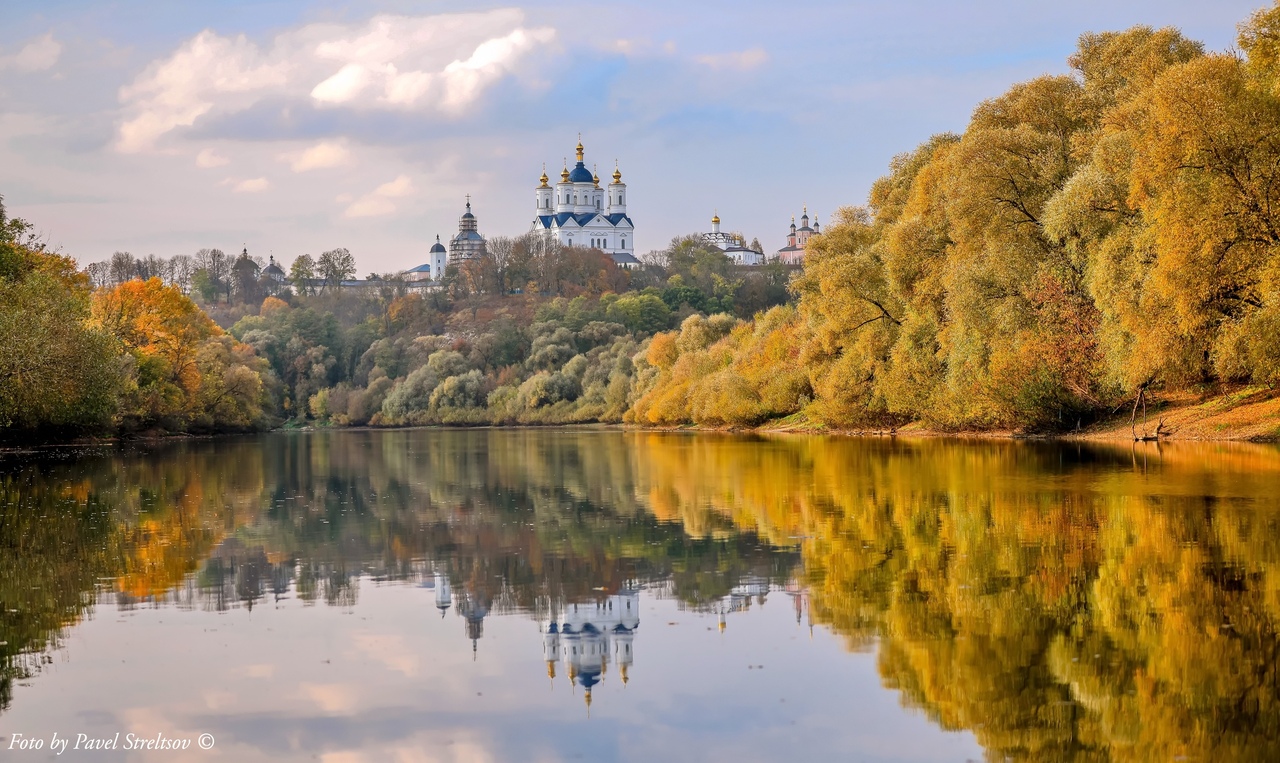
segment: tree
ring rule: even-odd
[[[125,415],[138,425],[159,424],[184,427],[202,414],[198,396],[201,384],[201,374],[195,358],[203,340],[223,333],[178,287],[164,284],[158,277],[146,281],[134,280],[94,292],[91,304],[91,325],[114,336],[132,356],[135,368],[126,387]]]
[[[116,251],[109,260],[109,283],[114,284],[120,284],[139,276],[139,272],[136,261],[132,254],[128,252]]]
[[[337,288],[341,286],[342,281],[351,279],[356,274],[356,267],[354,258],[348,250],[343,247],[323,252],[316,263],[316,269],[319,276],[324,281],[325,289],[332,287]]]
[[[303,295],[310,295],[314,293],[313,284],[316,278],[315,260],[308,254],[304,254],[297,257],[291,264],[289,278],[298,294]]]
[[[169,279],[172,284],[176,286],[185,294],[189,294],[192,287],[192,278],[195,267],[193,259],[190,255],[179,254],[170,259],[170,272]]]
[[[119,348],[106,333],[89,325],[89,277],[76,271],[74,260],[43,251],[43,244],[29,235],[30,227],[24,220],[8,218],[0,197],[0,430],[41,433],[70,429],[87,430],[107,426],[115,412],[117,384],[116,363]]]
[[[225,293],[226,299],[230,300],[232,286],[231,275],[231,260],[223,251],[216,249],[201,249],[193,256],[193,264],[196,270],[203,270],[205,274],[202,280],[205,285],[213,290],[214,294]]]

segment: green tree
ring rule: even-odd
[[[316,262],[316,271],[319,277],[324,281],[325,289],[336,288],[340,287],[342,281],[352,279],[357,271],[354,258],[346,248],[338,248],[322,253]]]

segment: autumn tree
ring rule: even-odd
[[[352,279],[357,271],[354,258],[346,248],[338,248],[322,253],[316,262],[316,275],[323,280],[325,289],[335,289],[341,286],[342,281]]]
[[[0,433],[45,433],[102,428],[109,424],[115,412],[117,346],[106,332],[85,323],[89,315],[89,281],[70,258],[47,252],[26,221],[8,217],[0,197]]]
[[[316,279],[316,268],[314,259],[307,253],[296,257],[290,267],[289,278],[296,292],[301,295],[310,295],[314,293],[313,283]]]

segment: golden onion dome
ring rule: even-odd
[[[721,221],[719,217],[718,216],[718,211],[713,217],[711,221],[714,224],[719,224]]]
[[[561,182],[566,184],[569,180],[569,171],[567,168],[567,159],[561,174]]]
[[[615,170],[612,176],[614,183],[621,183],[621,174],[615,162]]]
[[[548,187],[548,183],[549,179],[545,171],[545,165],[544,163],[542,173],[539,179],[540,181],[540,187],[544,188]]]
[[[593,182],[595,187],[599,188],[600,179],[595,171],[594,165],[593,168]]]
[[[584,147],[579,136],[579,141],[576,147],[576,160],[581,163],[584,159]]]

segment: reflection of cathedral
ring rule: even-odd
[[[629,671],[634,659],[634,639],[640,623],[640,586],[634,582],[617,593],[596,601],[562,604],[548,602],[538,608],[547,675],[554,681],[560,673],[567,674],[571,687],[582,686],[586,704],[590,709],[593,688],[602,682],[612,665],[624,686],[629,680]],[[435,605],[443,617],[451,607],[464,619],[466,636],[472,641],[473,657],[483,634],[484,619],[490,614],[515,611],[501,594],[496,600],[466,585],[455,593],[447,573],[437,570],[428,586],[434,589]],[[748,574],[724,596],[696,606],[695,611],[717,615],[719,631],[726,629],[728,615],[750,611],[752,604],[763,607],[770,592],[780,589],[764,577]],[[791,600],[799,625],[808,606],[807,591],[793,578],[781,588]],[[670,593],[670,580],[649,590],[661,598]]]
[[[724,631],[726,627],[726,615],[738,612],[743,612],[749,609],[754,598],[760,606],[763,606],[771,587],[766,579],[751,576],[746,578],[738,585],[732,588],[729,594],[716,601],[711,608],[718,616],[718,627],[720,631]]]
[[[554,618],[543,630],[544,657],[549,677],[555,679],[557,662],[563,664],[570,681],[584,687],[586,704],[590,706],[592,688],[602,680],[610,662],[614,663],[624,684],[629,680],[628,670],[633,661],[633,640],[639,624],[639,592],[634,589],[628,589],[595,603],[569,604],[558,619]]]

